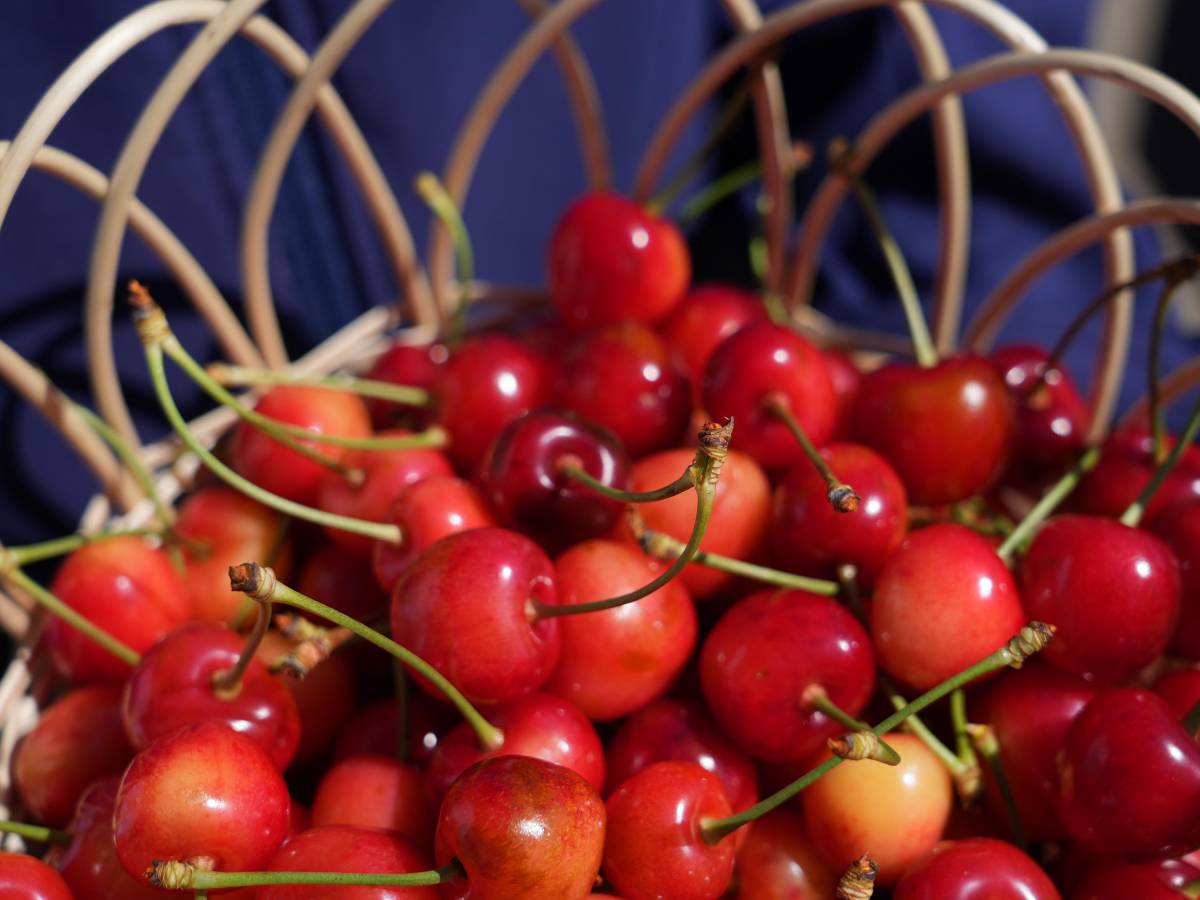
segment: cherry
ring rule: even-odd
[[[767,317],[763,303],[750,292],[731,285],[712,283],[694,287],[676,308],[659,326],[659,331],[670,348],[675,361],[691,380],[693,385],[698,386],[708,360],[721,342],[746,326],[763,320]]]
[[[297,590],[360,621],[370,621],[382,616],[387,608],[387,596],[381,589],[370,566],[338,545],[330,543],[308,556],[301,569],[296,584]]]
[[[879,867],[877,886],[894,885],[912,863],[926,854],[938,842],[949,818],[952,799],[951,779],[945,767],[919,739],[905,733],[883,735],[885,739],[899,754],[902,761],[895,767],[869,761],[843,763],[815,782],[801,794],[808,834],[829,864],[839,871],[867,850]],[[821,758],[830,757],[826,750]]]
[[[962,525],[941,523],[910,534],[885,562],[878,575],[869,612],[870,631],[881,666],[896,678],[919,690],[927,690],[987,656],[1019,631],[1026,622],[1013,578],[989,541]]]
[[[1019,567],[1025,607],[1030,617],[1056,625],[1055,638],[1045,650],[1045,658],[1059,668],[1109,682],[1123,680],[1156,658],[1165,649],[1178,617],[1180,589],[1179,567],[1169,548],[1154,535],[1101,517],[1066,515],[1049,521],[1035,538]]]
[[[566,324],[576,330],[627,320],[652,323],[664,317],[682,300],[691,276],[690,256],[682,235],[674,224],[658,217],[624,197],[606,193],[588,193],[571,204],[556,225],[548,246],[547,265],[551,301]]]
[[[533,757],[572,769],[582,776],[598,791],[603,788],[605,776],[605,757],[603,747],[593,725],[581,711],[567,700],[547,693],[537,693],[489,711],[489,721],[504,733],[503,744],[493,752],[484,750],[467,722],[462,723],[442,739],[431,756],[426,772],[434,797],[442,798],[453,782],[463,771],[483,759],[501,755],[515,755]]]
[[[424,776],[416,767],[386,756],[371,755],[348,757],[332,765],[325,773],[317,787],[311,810],[312,826],[329,826],[340,825],[389,830],[404,836],[416,847],[428,850],[432,848],[434,825],[434,812],[426,793]]]
[[[731,806],[719,778],[693,762],[665,761],[652,764],[622,784],[607,800],[608,834],[604,849],[604,874],[622,894],[635,898],[668,896],[675,900],[715,900],[723,895],[730,882],[734,866],[735,846],[731,835],[710,846],[702,836],[703,823],[731,815]]]
[[[45,863],[29,855],[5,852],[0,852],[0,896],[17,900],[74,900],[74,896],[59,873]]]
[[[1129,688],[1111,690],[1097,696],[1072,723],[1060,760],[1059,815],[1072,838],[1094,852],[1134,860],[1153,860],[1175,856],[1200,846],[1200,747],[1174,717],[1163,699],[1145,690]]]
[[[392,596],[391,621],[393,637],[444,675],[473,702],[502,703],[534,692],[549,678],[558,660],[561,646],[560,625],[556,618],[535,619],[530,616],[531,603],[552,604],[558,603],[553,565],[534,542],[515,532],[498,528],[480,528],[451,535],[430,546],[405,572]],[[417,682],[427,687],[419,676]]]
[[[608,533],[616,524],[626,506],[620,503],[569,477],[561,468],[565,464],[579,468],[606,486],[623,490],[629,478],[629,462],[615,436],[567,411],[543,410],[529,413],[506,426],[493,445],[481,475],[482,488],[506,524],[534,538],[554,553],[576,543]]]
[[[1092,865],[1071,895],[1071,900],[1127,900],[1135,897],[1139,900],[1180,900],[1185,896],[1180,889],[1193,880],[1200,877],[1200,870],[1181,862],[1174,861],[1158,865],[1150,864],[1116,863]]]
[[[886,558],[899,544],[907,531],[907,500],[902,481],[885,459],[865,446],[839,442],[825,447],[820,453],[843,482],[852,485],[860,500],[857,510],[839,513],[828,501],[826,480],[805,460],[790,469],[775,490],[770,540],[773,559],[789,570],[820,577],[836,577],[838,565],[854,564],[861,585],[869,586]]]
[[[396,755],[401,749],[399,721],[396,700],[388,698],[370,705],[360,711],[341,732],[334,749],[333,756],[334,761],[357,755]],[[408,758],[417,765],[426,765],[440,741],[459,721],[452,708],[414,691],[406,699],[408,743],[406,748]]]
[[[690,389],[686,376],[677,366],[663,340],[653,330],[633,322],[624,322],[579,335],[566,350],[559,385],[561,403],[585,419],[612,431],[631,456],[635,457],[676,444],[688,423],[691,408]]]
[[[1060,900],[1061,895],[1045,872],[1028,856],[1007,842],[985,837],[940,842],[923,857],[908,868],[893,894],[894,900]]]
[[[531,757],[501,756],[480,761],[457,778],[442,802],[436,833],[436,860],[442,866],[456,858],[465,871],[467,878],[442,885],[443,898],[533,897],[582,897],[593,887],[605,845],[605,808],[594,788],[573,770]]]
[[[1200,662],[1200,499],[1174,504],[1160,511],[1147,522],[1147,528],[1165,542],[1178,561],[1181,581],[1180,608],[1179,620],[1168,646],[1170,652]]]
[[[315,460],[306,458],[243,420],[234,429],[231,448],[233,468],[246,478],[270,492],[297,502],[312,505],[328,470]],[[255,406],[257,412],[271,419],[326,435],[357,438],[368,437],[371,432],[369,415],[363,400],[353,393],[308,386],[285,385],[273,387],[263,395]],[[340,449],[331,445],[305,441],[308,445],[336,459]]]
[[[133,756],[133,749],[125,733],[120,710],[120,692],[116,687],[97,685],[73,689],[43,710],[34,729],[20,741],[13,756],[12,769],[13,783],[25,806],[40,823],[57,828],[64,826],[71,818],[80,795],[94,780],[106,775],[119,774]]]
[[[1137,426],[1114,431],[1105,442],[1099,463],[1084,476],[1071,497],[1072,508],[1081,513],[1115,518],[1120,516],[1149,482],[1156,468],[1153,453],[1153,440],[1147,431]],[[1146,515],[1151,517],[1175,503],[1200,498],[1200,447],[1191,446],[1185,449],[1178,462],[1156,491],[1146,508]]]
[[[863,378],[863,373],[848,355],[840,351],[826,349],[823,354],[836,401],[836,425],[833,436],[843,437],[848,434],[851,412]]]
[[[802,458],[801,450],[784,421],[769,406],[773,400],[785,401],[813,444],[819,447],[830,438],[836,425],[837,401],[822,353],[789,329],[767,322],[748,325],[724,341],[710,357],[701,382],[702,403],[709,415],[718,420],[732,417],[736,420],[738,447],[751,455],[765,468],[778,471]]]
[[[679,580],[674,580],[638,601],[606,610],[559,618],[563,653],[545,689],[570,700],[589,718],[604,720],[618,718],[637,710],[665,692],[690,657],[696,642],[697,622],[692,600]],[[570,548],[553,563],[560,605],[574,605],[620,595],[644,586],[659,576],[666,566],[627,544],[606,540],[591,540]]]
[[[1183,720],[1194,706],[1200,702],[1200,668],[1190,667],[1170,672],[1159,678],[1153,686],[1153,690],[1166,701],[1176,719]]]
[[[116,852],[127,872],[143,880],[155,862],[180,860],[227,871],[260,870],[288,832],[290,800],[286,785],[268,754],[252,739],[234,731],[224,723],[209,721],[180,729],[160,739],[137,755],[125,772],[116,801],[113,820]]]
[[[377,359],[366,375],[368,379],[428,390],[433,389],[440,366],[449,358],[449,351],[444,344],[394,344]],[[377,428],[385,428],[407,419],[411,425],[425,425],[430,417],[430,408],[399,404],[377,399],[368,399],[367,404],[372,421]]]
[[[186,622],[189,616],[186,587],[165,554],[136,536],[121,536],[88,543],[71,553],[62,563],[49,590],[58,598],[136,652],[144,651],[173,628]],[[58,672],[77,684],[100,681],[117,683],[129,673],[129,666],[55,616],[46,626],[45,639]]]
[[[509,422],[532,409],[554,401],[555,368],[548,360],[512,338],[499,335],[485,335],[466,340],[440,369],[435,385],[435,393],[438,399],[438,422],[450,435],[449,453],[459,468],[468,473],[477,471],[494,439]]]
[[[289,839],[276,851],[267,868],[274,872],[314,872],[395,873],[427,871],[430,867],[428,856],[403,838],[387,831],[341,825],[328,825],[307,830]],[[439,895],[436,887],[384,887],[317,885],[273,885],[257,888],[256,900],[435,900]]]
[[[1074,382],[1063,369],[1056,367],[1046,371],[1050,356],[1048,351],[1036,345],[1009,345],[993,350],[988,359],[1009,388],[1016,404],[1016,437],[1012,448],[1013,462],[1036,468],[1055,468],[1069,464],[1083,449],[1090,416],[1087,407]]]
[[[717,721],[745,752],[768,762],[801,762],[811,755],[825,740],[846,730],[817,710],[804,697],[807,687],[822,687],[833,702],[851,716],[858,714],[870,698],[876,673],[868,636],[850,613],[832,599],[797,590],[769,590],[752,595],[728,610],[709,634],[700,653],[700,671],[704,696]]]
[[[934,505],[957,502],[989,489],[999,478],[1007,464],[1016,429],[1015,403],[1002,378],[984,358],[968,356],[947,359],[928,369],[894,362],[864,376],[852,412],[852,429],[857,439],[883,454],[900,474],[913,504]]]
[[[737,855],[738,897],[751,900],[824,900],[834,895],[838,874],[824,861],[805,832],[802,816],[787,807],[781,807],[754,821],[735,835],[746,832],[745,842]]]

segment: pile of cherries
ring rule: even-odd
[[[395,527],[390,541],[292,519],[210,477],[184,497],[164,541],[128,533],[82,541],[62,562],[48,592],[125,648],[122,655],[61,618],[50,618],[43,642],[65,686],[15,752],[12,777],[28,827],[9,823],[45,856],[0,855],[0,897],[138,900],[184,890],[252,899],[429,897],[672,900],[894,896],[897,900],[1181,899],[1200,873],[1200,662],[1200,450],[1183,448],[1140,516],[1124,514],[1155,475],[1163,453],[1148,428],[1117,431],[1084,475],[1086,408],[1070,378],[1032,345],[861,371],[849,354],[818,347],[769,315],[756,295],[725,285],[692,286],[687,245],[674,225],[615,195],[590,194],[573,203],[556,228],[547,255],[553,318],[428,346],[394,345],[368,377],[428,391],[429,404],[399,405],[313,384],[277,384],[259,395],[258,414],[342,442],[305,442],[338,464],[326,466],[243,420],[216,454],[261,490],[313,510]],[[920,694],[947,695],[958,677],[967,691],[883,734],[870,729]],[[1012,532],[1034,498],[1065,476],[1078,484],[1053,515]],[[1053,639],[1027,664],[1012,649],[1035,621],[1054,627]],[[290,873],[346,873],[342,883],[288,883]],[[415,439],[404,449],[370,449],[377,436]]]

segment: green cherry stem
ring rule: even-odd
[[[960,687],[1001,668],[1008,667],[1019,668],[1028,657],[1044,648],[1052,636],[1054,627],[1035,621],[1024,627],[1014,638],[982,660],[958,673],[920,696],[870,730],[880,736],[893,730],[911,717]],[[701,830],[704,840],[713,845],[744,825],[777,808],[843,762],[842,758],[834,756],[814,768],[795,781],[743,811],[727,817],[702,822]]]
[[[557,464],[557,471],[565,477],[575,481],[604,496],[620,502],[637,504],[654,502],[672,497],[690,490],[695,486],[693,469],[691,465],[674,481],[658,489],[647,491],[627,491],[604,484],[589,474],[583,467],[578,458],[571,455],[564,455]]]
[[[1191,900],[1195,900],[1200,897],[1200,879],[1195,879],[1184,886],[1181,890],[1182,896]]]
[[[414,188],[416,192],[449,232],[454,246],[456,262],[456,277],[458,286],[457,301],[447,325],[448,333],[448,343],[453,347],[460,342],[465,332],[469,293],[469,288],[473,284],[475,267],[474,254],[468,230],[457,206],[436,175],[430,172],[421,172],[414,181]]]
[[[1121,515],[1120,523],[1134,528],[1139,524],[1149,503],[1158,489],[1173,469],[1185,450],[1195,441],[1200,430],[1200,398],[1199,396],[1189,416],[1188,422],[1183,432],[1166,457],[1157,467],[1153,475],[1136,499]]]
[[[793,413],[788,398],[781,393],[773,393],[764,398],[764,407],[783,422],[801,447],[805,455],[825,482],[827,489],[827,498],[833,508],[838,512],[847,513],[856,511],[862,500],[853,488],[841,481],[832,470],[828,463],[814,445]]]
[[[74,404],[74,410],[95,433],[109,445],[138,482],[146,496],[151,500],[158,520],[163,529],[169,528],[175,520],[175,514],[172,508],[159,496],[152,473],[146,467],[136,452],[116,429],[89,408],[81,404]]]
[[[127,529],[129,530],[104,531],[88,534],[77,533],[38,543],[5,548],[9,559],[17,567],[22,567],[70,553],[85,545],[122,537],[154,537],[160,534],[159,529]]]
[[[1028,852],[1028,842],[1013,792],[1001,759],[999,743],[991,726],[984,724],[967,723],[966,731],[974,747],[983,758],[992,774],[1002,799],[1008,823],[1016,845],[1023,851]]]
[[[72,841],[72,835],[68,832],[42,826],[6,820],[0,820],[0,833],[7,833],[14,834],[38,843],[66,845]]]
[[[1148,370],[1148,413],[1152,437],[1153,459],[1157,465],[1164,460],[1166,453],[1166,431],[1160,396],[1161,345],[1166,323],[1167,314],[1178,287],[1184,280],[1177,277],[1167,277],[1164,282],[1156,304],[1147,358]]]
[[[967,729],[968,725],[965,694],[961,688],[951,693],[949,705],[952,729],[955,737],[955,743],[956,755],[960,761],[969,766],[978,769],[979,761],[971,738]]]
[[[462,868],[455,862],[440,869],[411,873],[276,872],[268,871],[238,872],[203,871],[188,863],[180,861],[158,861],[147,873],[149,881],[154,886],[170,890],[202,891],[274,885],[419,886],[436,885],[462,877]]]
[[[1024,546],[1037,529],[1075,488],[1085,474],[1095,467],[1101,456],[1101,448],[1093,447],[1084,452],[1075,465],[1052,486],[1008,535],[997,549],[997,554],[1006,562],[1010,561],[1015,552]]]
[[[229,387],[244,387],[266,385],[289,385],[322,388],[356,394],[360,396],[408,406],[428,406],[432,400],[430,393],[425,389],[337,373],[321,375],[307,375],[285,370],[258,369],[213,362],[207,368],[207,373],[220,384]]]
[[[703,187],[680,207],[678,218],[680,224],[687,224],[696,220],[724,200],[760,180],[762,175],[762,166],[760,161],[752,160],[725,173]]]
[[[496,750],[503,744],[504,734],[485,719],[463,694],[443,675],[423,659],[386,636],[329,606],[298,592],[277,580],[273,569],[252,562],[230,567],[231,590],[244,592],[253,601],[295,607],[346,629],[388,653],[424,677],[446,696],[470,724],[484,749]]]
[[[818,684],[811,684],[802,691],[802,701],[852,732],[870,731],[869,724],[850,715],[833,702],[824,687]],[[882,754],[878,760],[889,765],[897,765],[901,759],[897,751],[880,738],[878,742]]]

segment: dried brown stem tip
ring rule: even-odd
[[[726,420],[724,424],[719,424],[715,422],[706,422],[698,434],[699,447],[703,453],[715,462],[720,463],[726,458],[730,444],[734,426],[734,421],[732,417]]]
[[[228,567],[231,590],[243,592],[253,600],[262,601],[270,598],[275,588],[276,578],[274,571],[269,567],[262,566],[254,562],[248,562]]]
[[[833,754],[843,759],[855,761],[869,759],[889,765],[897,765],[900,761],[899,755],[882,741],[873,731],[864,730],[856,732],[852,732],[828,739],[827,744]]]
[[[143,345],[161,344],[171,337],[171,331],[165,315],[144,285],[133,278],[128,285],[128,301],[132,309],[132,315],[139,338]]]
[[[1039,652],[1046,647],[1056,630],[1056,626],[1038,621],[1032,621],[1019,632],[1015,637],[1011,639],[1006,648],[1010,658],[1009,666],[1018,670],[1029,657]]]
[[[831,505],[837,512],[848,513],[858,511],[861,499],[849,485],[840,484],[828,490],[827,497]]]
[[[853,861],[839,880],[836,891],[836,900],[871,900],[878,873],[878,865],[865,853],[859,858]]]

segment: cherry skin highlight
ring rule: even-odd
[[[1200,500],[1176,503],[1164,509],[1147,522],[1147,529],[1163,540],[1173,553],[1179,565],[1181,584],[1179,620],[1168,645],[1169,652],[1193,661],[1200,661]]]
[[[1045,872],[1028,856],[1007,842],[985,837],[977,837],[940,843],[908,869],[894,891],[894,900],[1062,900],[1059,892]]]
[[[45,863],[29,855],[0,851],[0,896],[13,898],[17,900],[76,900],[59,873]]]
[[[311,810],[312,826],[355,826],[360,828],[383,829],[402,835],[416,847],[426,851],[432,850],[435,815],[428,798],[422,773],[413,765],[400,762],[393,757],[373,755],[348,757],[329,767],[317,787]]]
[[[730,285],[713,283],[696,286],[660,325],[658,330],[670,348],[675,360],[694,385],[698,385],[708,360],[721,342],[746,326],[767,319],[763,303],[750,292]]]
[[[802,817],[789,806],[776,809],[741,830],[747,833],[737,857],[738,896],[747,900],[823,900],[833,896],[839,875],[821,856],[806,833]]]
[[[1061,368],[1045,369],[1050,357],[1048,351],[1035,345],[1011,345],[998,348],[990,354],[989,359],[1010,390],[1016,405],[1016,437],[1013,444],[1013,463],[1029,467],[1053,468],[1070,464],[1083,449],[1089,417],[1087,406],[1070,376]]]

